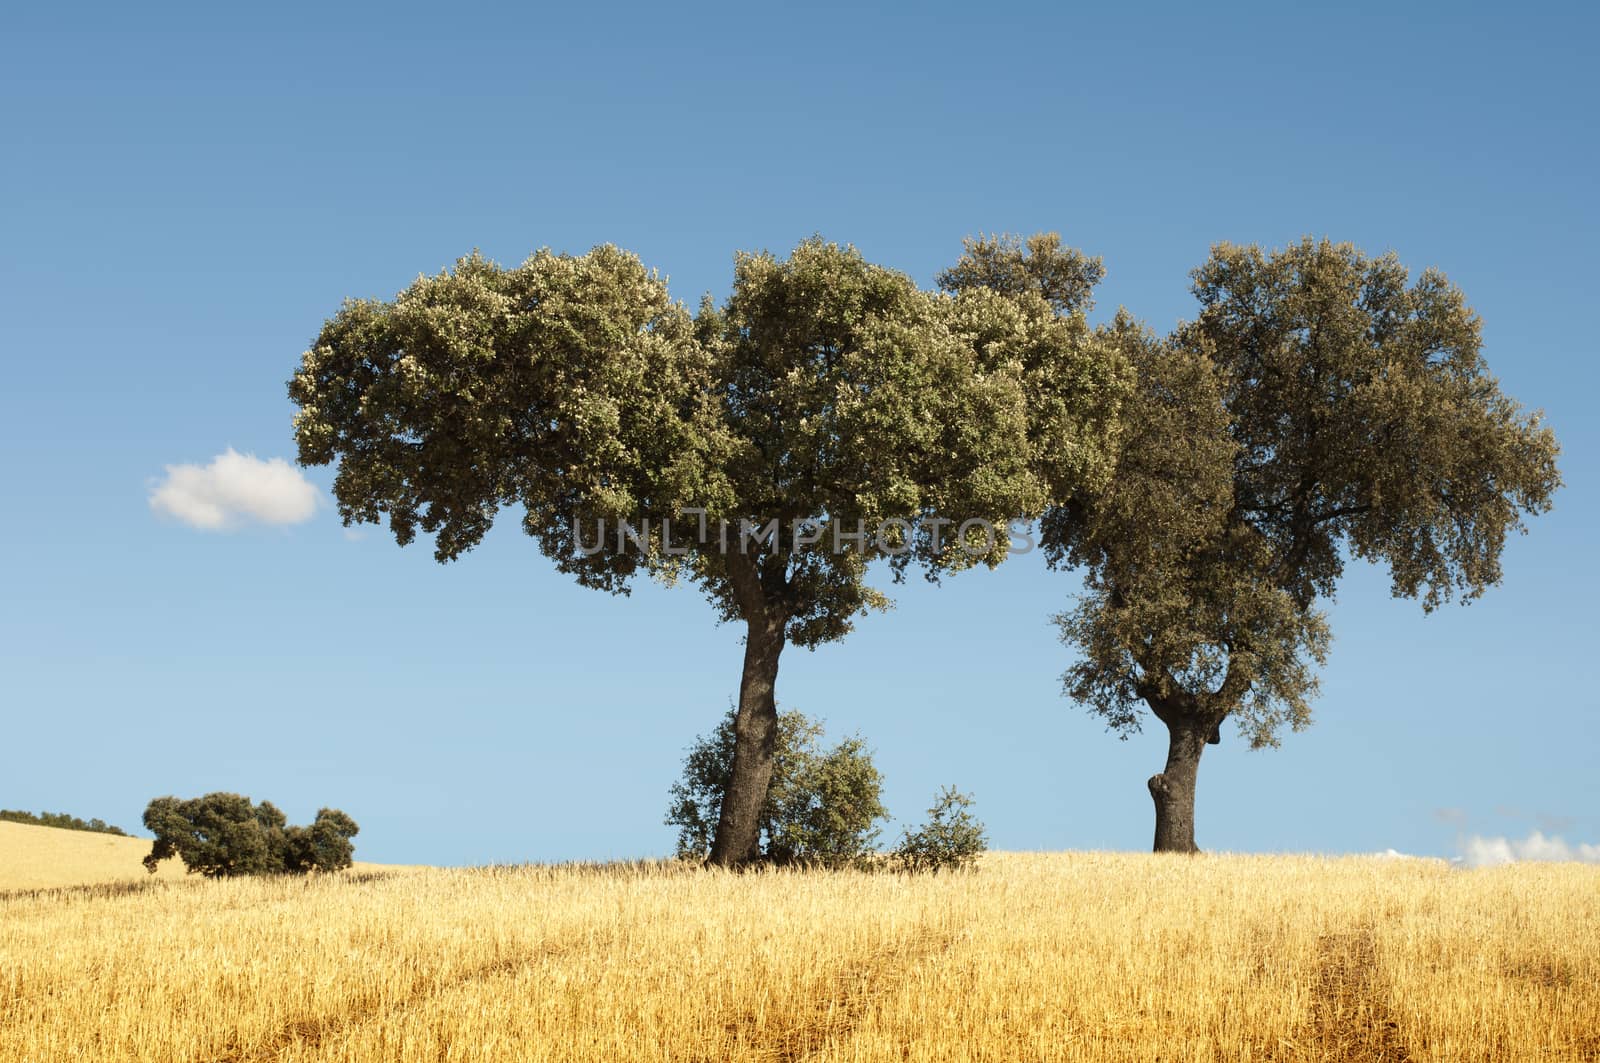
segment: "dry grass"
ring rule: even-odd
[[[152,847],[150,840],[0,821],[0,892],[133,882],[152,878],[141,863]],[[156,877],[163,879],[184,878],[182,863],[169,861],[158,869]]]
[[[709,874],[666,864],[587,868],[435,869],[300,880],[162,882],[118,895],[79,891],[0,897],[0,1059],[369,1061],[452,1060],[1220,1060],[1585,1060],[1600,1053],[1600,867],[1529,865],[1462,873],[1436,861],[1082,854],[990,856],[979,874],[914,878],[856,873]]]

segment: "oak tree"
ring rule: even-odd
[[[1086,568],[1086,592],[1057,622],[1079,658],[1065,677],[1066,691],[1126,736],[1149,711],[1170,733],[1167,766],[1147,783],[1156,808],[1155,850],[1194,851],[1195,780],[1202,752],[1231,717],[1252,748],[1278,745],[1280,730],[1306,728],[1330,638],[1321,603],[1332,599],[1348,558],[1387,565],[1394,596],[1419,599],[1427,612],[1455,597],[1470,602],[1501,579],[1500,557],[1508,532],[1523,529],[1523,516],[1547,511],[1560,481],[1553,433],[1504,394],[1484,364],[1479,320],[1441,272],[1426,270],[1414,282],[1393,254],[1372,258],[1350,245],[1306,240],[1281,251],[1222,244],[1192,276],[1200,315],[1167,338],[1157,338],[1123,315],[1100,333],[1138,368],[1138,393],[1128,404],[1116,472],[1103,491],[1056,508],[1043,522],[1051,562]]]
[[[355,822],[342,811],[323,808],[309,827],[289,826],[284,814],[268,800],[257,804],[236,793],[214,792],[192,800],[166,796],[151,800],[142,820],[155,837],[150,853],[142,861],[152,874],[161,861],[178,855],[189,872],[215,877],[343,870],[352,865],[353,849],[351,839],[360,831]]]
[[[623,594],[640,574],[698,585],[721,618],[746,628],[731,776],[708,860],[734,866],[756,859],[778,728],[774,694],[780,655],[789,644],[810,648],[845,637],[858,615],[889,603],[866,579],[871,564],[884,560],[897,581],[914,565],[930,576],[1003,559],[1011,546],[1006,523],[1037,516],[1109,477],[1120,404],[1132,385],[1124,360],[1083,319],[1100,264],[1045,237],[972,241],[941,291],[923,291],[904,274],[868,263],[852,248],[809,239],[784,260],[766,253],[737,255],[731,294],[720,307],[707,297],[692,316],[635,256],[608,245],[578,256],[541,251],[509,270],[473,254],[437,276],[420,278],[392,301],[351,301],[325,325],[289,385],[301,463],[339,463],[333,490],[345,523],[387,521],[401,546],[427,532],[442,563],[476,546],[503,507],[520,507],[523,527],[559,569],[590,587]]]

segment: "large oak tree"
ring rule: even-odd
[[[1138,368],[1138,394],[1128,405],[1116,472],[1102,492],[1077,498],[1046,516],[1045,541],[1053,563],[1084,566],[1088,584],[1076,607],[1058,618],[1065,641],[1079,652],[1065,688],[1123,734],[1137,730],[1147,709],[1170,733],[1167,766],[1147,783],[1156,807],[1155,850],[1194,851],[1195,776],[1201,755],[1231,717],[1253,749],[1277,744],[1282,727],[1307,727],[1330,632],[1317,603],[1331,599],[1350,557],[1386,565],[1396,597],[1418,598],[1427,612],[1454,597],[1470,602],[1500,580],[1502,546],[1526,515],[1545,512],[1559,483],[1554,434],[1504,394],[1482,359],[1480,321],[1442,273],[1426,270],[1413,282],[1393,254],[1372,259],[1350,245],[1306,240],[1279,252],[1222,244],[1193,275],[1200,315],[1162,340],[1122,316],[1100,332]]]
[[[783,260],[767,254],[739,254],[730,297],[691,315],[633,255],[607,245],[578,257],[541,251],[511,270],[472,255],[438,276],[421,278],[391,301],[352,301],[326,323],[289,386],[301,463],[339,463],[333,489],[345,523],[387,521],[400,545],[431,533],[441,563],[474,547],[504,507],[523,509],[522,526],[560,570],[597,589],[624,593],[638,574],[699,585],[721,618],[746,627],[731,776],[709,859],[727,866],[755,860],[778,723],[774,693],[780,655],[787,644],[812,647],[844,637],[858,615],[889,602],[866,581],[870,564],[885,559],[897,580],[914,564],[931,576],[1006,557],[1006,525],[1107,485],[1121,407],[1133,379],[1126,360],[1083,319],[1100,263],[1041,237],[971,241],[939,291],[923,291],[903,274],[868,263],[854,249],[810,239]]]

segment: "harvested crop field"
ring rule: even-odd
[[[711,873],[672,864],[365,871],[305,879],[166,882],[0,894],[0,1058],[11,1060],[902,1060],[1588,1060],[1600,1053],[1600,868],[1572,864],[1457,871],[1440,861],[1412,859],[991,853],[977,873],[918,876],[848,872]]]

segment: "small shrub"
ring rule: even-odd
[[[350,817],[338,810],[322,809],[311,827],[289,827],[284,814],[268,801],[258,805],[242,795],[218,792],[185,801],[171,796],[152,799],[143,816],[144,824],[156,837],[143,865],[153,873],[161,860],[178,855],[190,872],[212,877],[340,870],[351,866],[353,855],[351,839],[360,829]]]
[[[829,750],[821,748],[823,725],[794,710],[779,713],[772,780],[761,816],[762,856],[771,863],[847,866],[863,861],[875,849],[880,831],[875,824],[888,816],[881,799],[882,779],[862,738],[851,735]],[[685,757],[683,778],[671,787],[671,800],[665,822],[679,828],[677,857],[702,861],[709,853],[731,775],[736,709],[732,707],[712,735],[699,738]]]
[[[929,812],[929,822],[915,830],[907,829],[894,853],[901,868],[913,872],[933,872],[941,870],[964,870],[974,865],[979,855],[988,849],[984,826],[970,812],[972,796],[960,793],[954,786],[946,786],[941,790]]]

